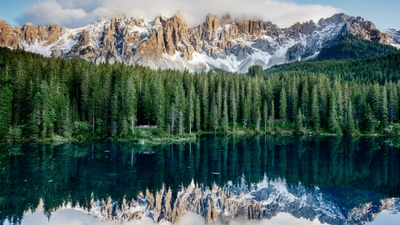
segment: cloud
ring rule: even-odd
[[[31,22],[37,24],[52,24],[69,25],[73,25],[77,23],[81,20],[83,20],[89,16],[83,9],[79,8],[63,8],[59,3],[54,0],[49,1],[41,2],[32,5],[25,11],[22,17],[16,20],[21,23]]]
[[[230,13],[234,17],[252,17],[271,21],[281,27],[287,27],[297,22],[303,22],[312,19],[317,22],[320,18],[326,18],[341,10],[330,6],[314,5],[302,5],[291,2],[279,0],[193,0],[149,0],[145,1],[141,0],[89,0],[85,1],[81,0],[46,0],[34,4],[27,8],[22,17],[17,20],[21,23],[32,22],[36,24],[42,24],[55,23],[72,28],[82,26],[104,17],[123,14],[135,17],[143,17],[150,20],[154,19],[157,15],[172,16],[179,10],[183,18],[189,27],[194,26],[204,21],[205,16],[210,13],[220,16],[226,13]]]

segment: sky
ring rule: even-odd
[[[229,12],[234,17],[245,17],[257,19],[269,20],[281,27],[287,27],[297,22],[304,22],[312,19],[317,22],[319,18],[325,18],[339,12],[343,12],[352,16],[360,16],[375,23],[378,29],[385,30],[389,28],[400,30],[400,14],[398,10],[400,6],[400,1],[390,0],[337,0],[333,1],[323,0],[144,0],[23,0],[0,0],[1,4],[0,11],[0,20],[5,20],[12,26],[20,26],[29,22],[36,25],[45,24],[57,24],[71,28],[81,27],[104,17],[124,14],[128,16],[143,17],[150,20],[159,15],[173,16],[178,10],[189,27],[194,26],[204,21],[205,16],[209,13],[217,15],[222,15]]]

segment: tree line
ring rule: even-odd
[[[298,72],[279,70],[265,74],[256,67],[250,69],[250,74],[237,74],[220,71],[190,73],[186,71],[166,70],[154,70],[140,66],[128,66],[121,64],[103,64],[99,65],[76,59],[44,58],[38,55],[2,48],[0,54],[0,137],[4,139],[43,139],[57,136],[69,138],[127,138],[136,136],[135,128],[139,125],[156,125],[155,135],[183,135],[198,132],[229,133],[241,130],[261,133],[278,132],[286,126],[301,134],[306,131],[342,134],[351,134],[363,132],[374,133],[378,132],[395,133],[400,132],[399,92],[400,84],[397,79],[389,79],[379,83],[354,76],[353,79],[345,79],[340,72],[328,74],[302,71]],[[387,57],[391,64],[400,65],[399,55]],[[372,70],[387,70],[383,67]]]

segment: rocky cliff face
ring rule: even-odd
[[[188,211],[196,213],[203,217],[206,225],[215,222],[221,222],[226,225],[233,219],[252,220],[270,219],[282,212],[288,213],[297,218],[304,218],[312,221],[317,219],[321,222],[334,225],[353,224],[362,224],[373,221],[382,210],[389,210],[393,213],[397,213],[400,206],[400,200],[391,198],[365,204],[353,209],[349,209],[340,205],[340,201],[316,188],[312,190],[305,188],[301,183],[297,186],[289,185],[283,180],[270,181],[265,177],[263,181],[248,188],[244,181],[242,185],[226,184],[223,188],[215,185],[211,188],[192,185],[181,190],[175,197],[170,190],[165,188],[155,193],[146,192],[139,195],[136,199],[114,202],[111,198],[103,200],[92,200],[89,207],[85,209],[89,214],[102,220],[119,221],[134,221],[149,218],[158,223],[165,221],[175,223]],[[38,212],[42,211],[43,204],[39,204]]]
[[[264,69],[274,65],[312,58],[317,55],[322,48],[330,46],[343,36],[350,33],[364,39],[388,45],[396,39],[391,40],[388,34],[380,32],[373,23],[360,17],[352,17],[345,14],[337,14],[329,18],[320,20],[316,23],[312,21],[301,23],[297,23],[288,28],[280,28],[271,22],[233,19],[228,14],[221,17],[209,14],[203,23],[195,27],[189,28],[179,16],[168,18],[159,16],[154,21],[146,21],[140,18],[119,17],[113,18],[106,18],[82,28],[74,29],[63,28],[56,25],[51,25],[35,27],[31,24],[26,24],[21,28],[12,28],[4,21],[0,21],[0,46],[5,46],[13,49],[18,47],[47,56],[53,55],[57,57],[77,57],[98,63],[111,62],[122,62],[128,64],[140,64],[156,68],[188,69],[192,71],[214,68],[235,72],[246,72],[250,66],[256,64],[261,65]]]

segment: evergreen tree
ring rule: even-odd
[[[118,127],[118,114],[119,110],[118,105],[118,98],[117,93],[115,93],[112,95],[111,102],[111,136],[114,137],[117,135]]]
[[[271,113],[269,119],[269,131],[271,131],[274,125],[275,117],[275,112],[274,101],[272,101],[271,104]]]
[[[336,99],[335,94],[336,93],[332,92],[330,102],[329,117],[328,121],[329,123],[329,127],[328,127],[330,132],[338,134],[341,134],[341,130],[338,121],[338,117],[336,107],[337,109],[337,103]]]
[[[124,108],[126,108],[126,119],[130,121],[130,129],[132,134],[134,134],[134,130],[135,126],[137,109],[137,94],[134,82],[133,76],[129,76],[125,88],[125,98]]]
[[[389,93],[388,110],[390,123],[391,122],[393,123],[396,119],[397,121],[398,107],[398,102],[396,98],[396,91],[397,93],[396,86],[392,84],[391,83],[391,87]]]
[[[258,78],[255,78],[253,82],[252,83],[252,91],[251,95],[252,97],[251,112],[251,116],[253,123],[254,124],[259,127],[260,126],[261,116],[262,103],[261,99],[262,98],[261,93],[261,91],[259,85]],[[259,130],[259,128],[258,129],[255,130]]]
[[[212,129],[216,135],[216,131],[218,130],[219,121],[218,114],[218,109],[217,107],[215,95],[214,95],[212,99],[211,107],[210,120],[212,123]]]
[[[187,97],[188,101],[187,105],[188,115],[188,120],[189,134],[191,134],[192,129],[194,120],[194,116],[195,112],[194,113],[195,101],[195,91],[194,86],[195,85],[191,84],[189,92],[189,95]]]
[[[291,82],[290,91],[290,108],[289,110],[290,114],[289,119],[290,117],[291,121],[295,121],[296,119],[297,112],[298,108],[298,92],[297,83],[297,79],[295,76]]]
[[[381,95],[380,95],[382,99],[381,99],[380,103],[381,103],[380,107],[381,109],[379,110],[380,114],[380,118],[381,124],[383,129],[387,128],[388,124],[389,116],[388,105],[387,94],[387,90],[385,86],[382,87]]]
[[[370,103],[369,105],[368,103],[366,112],[365,117],[368,131],[372,133],[374,133],[375,132],[376,122],[374,114],[371,108]]]
[[[345,128],[345,133],[351,135],[354,131],[355,129],[354,124],[354,120],[353,109],[351,100],[349,100],[347,104],[348,104],[347,109],[346,117]]]
[[[200,99],[198,95],[196,95],[195,110],[195,123],[194,121],[196,131],[200,131],[201,129],[201,114]]]
[[[229,119],[228,110],[227,97],[227,93],[225,90],[223,100],[223,105],[222,122],[222,126],[224,133],[227,133],[229,129]]]
[[[268,105],[266,101],[267,100],[264,100],[263,107],[263,113],[264,129],[264,133],[268,132],[267,131],[268,115]]]
[[[280,93],[279,104],[279,117],[282,122],[285,122],[287,119],[287,100],[285,88],[282,88]]]
[[[242,122],[243,124],[243,128],[247,128],[249,126],[251,113],[251,86],[249,82],[246,91],[244,101],[242,106],[243,114]]]
[[[183,135],[184,130],[183,113],[181,109],[179,112],[178,122],[180,123],[178,123],[179,127],[178,125],[179,130],[179,134],[180,136]]]
[[[42,127],[41,127],[43,123],[42,118],[42,96],[40,92],[37,92],[32,102],[32,107],[33,111],[31,112],[28,124],[27,133],[28,137],[32,139],[36,139],[40,137],[40,133],[42,129]]]
[[[303,124],[303,115],[301,111],[301,108],[298,109],[298,114],[296,118],[295,126],[295,130],[297,134],[302,135],[306,134],[304,133]]]
[[[171,134],[174,135],[175,126],[178,115],[177,115],[178,113],[176,108],[175,103],[172,103],[172,104],[169,114],[169,118],[170,122],[169,125],[169,129]]]
[[[216,103],[217,111],[218,115],[217,116],[218,118],[222,118],[222,105],[223,101],[222,90],[221,82],[219,80],[216,93]]]
[[[230,111],[232,119],[233,127],[233,131],[234,133],[236,128],[237,114],[237,102],[236,95],[234,89],[234,85],[232,85],[230,91],[230,97],[231,95],[230,101]]]
[[[7,86],[3,85],[5,86],[0,86],[0,140],[4,138],[11,126],[12,110],[11,112],[12,106],[12,93]]]
[[[255,113],[256,122],[255,123],[255,130],[256,132],[260,132],[261,115],[261,111],[259,106],[258,106]]]
[[[157,128],[162,130],[165,129],[165,123],[166,125],[165,118],[165,110],[166,106],[165,93],[164,87],[160,78],[158,81],[154,89],[155,95],[158,97],[155,97],[155,107],[154,105],[156,117],[156,122]],[[190,106],[189,109],[190,111]]]
[[[320,128],[320,120],[319,103],[318,98],[317,87],[315,84],[312,90],[311,107],[311,118],[314,130],[318,133]]]
[[[301,108],[302,112],[306,119],[310,117],[309,112],[310,101],[308,85],[308,80],[306,77],[303,82],[303,84],[301,92]],[[296,119],[297,121],[297,117],[296,115]]]
[[[209,117],[208,119],[209,113],[209,90],[207,77],[205,75],[205,77],[202,82],[203,82],[202,91],[202,120],[200,121],[204,122],[202,124],[203,130],[207,130],[209,123]]]

